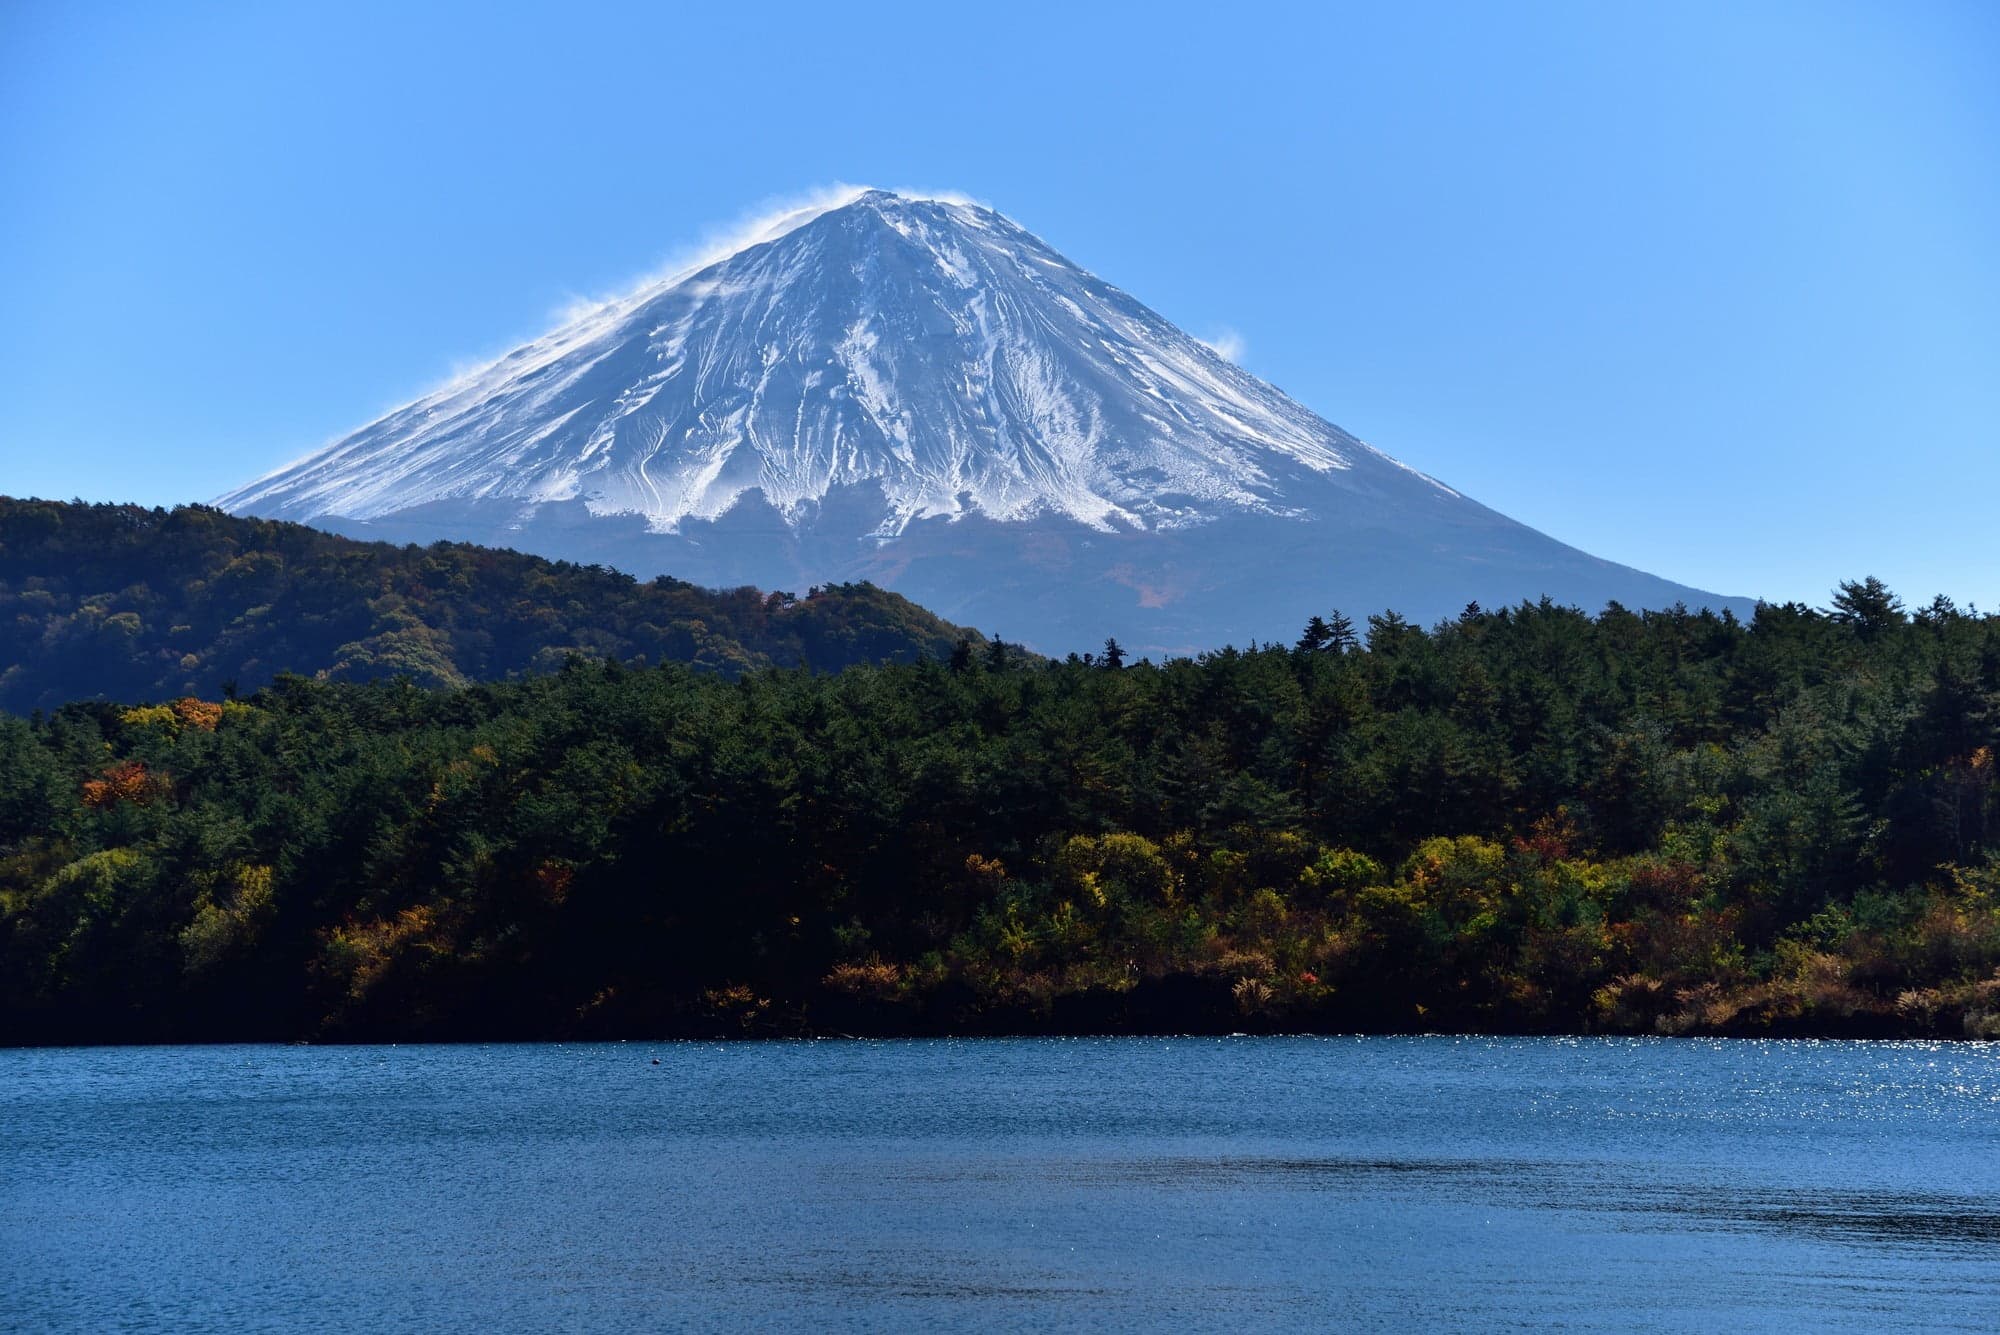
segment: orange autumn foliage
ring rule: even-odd
[[[174,701],[170,707],[175,715],[184,726],[207,732],[214,732],[223,718],[224,711],[222,703],[204,701],[191,696]]]
[[[88,807],[102,809],[126,802],[145,804],[157,796],[163,782],[150,772],[143,761],[131,760],[108,767],[100,778],[85,781],[82,788],[83,803]]]

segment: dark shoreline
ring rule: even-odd
[[[775,1008],[744,1017],[702,1014],[693,1007],[565,1025],[438,1023],[407,1027],[373,1026],[310,1034],[259,1027],[112,1032],[51,1026],[21,1038],[0,1030],[0,1048],[203,1046],[242,1044],[293,1046],[456,1045],[536,1043],[1007,1039],[1062,1038],[1384,1037],[1514,1038],[1992,1042],[1991,1037],[1963,1032],[1962,1022],[1917,1024],[1892,1012],[1862,1012],[1849,1015],[1747,1015],[1741,1023],[1667,1030],[1471,1022],[1469,1017],[1437,1017],[1434,1023],[1415,1025],[1362,1020],[1348,1012],[1318,1022],[1298,1014],[1245,1015],[1231,1011],[1149,1007],[1142,987],[1108,996],[1088,993],[1059,998],[1046,1014],[1008,1006],[951,1015],[896,1014],[884,1009],[816,1007],[813,1013]]]
[[[1907,1033],[1750,1032],[1691,1034],[1428,1030],[1382,1031],[1275,1029],[1268,1030],[1075,1032],[1025,1031],[843,1033],[830,1031],[754,1034],[717,1031],[582,1037],[342,1038],[338,1039],[194,1038],[128,1041],[0,1042],[0,1052],[71,1051],[75,1050],[138,1051],[177,1048],[261,1047],[270,1048],[456,1047],[677,1044],[728,1044],[761,1045],[798,1043],[1003,1042],[1057,1039],[1073,1041],[1235,1039],[1376,1039],[1501,1040],[1516,1039],[1617,1042],[1641,1040],[1669,1043],[1737,1042],[1890,1044],[1914,1042],[1977,1046],[1993,1044],[2000,1040],[1950,1035]]]

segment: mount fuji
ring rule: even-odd
[[[1396,610],[1419,622],[1542,596],[1583,606],[1750,608],[1748,600],[1715,596],[1589,556],[1488,509],[1337,428],[995,212],[965,200],[860,190],[774,220],[746,244],[624,296],[218,501],[224,509],[396,541],[469,540],[710,585],[785,588],[869,578],[950,617],[1056,653],[1117,637],[1136,650],[1176,652],[1292,635],[1313,612]]]

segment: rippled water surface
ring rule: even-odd
[[[214,1048],[0,1051],[0,1325],[20,1329],[654,1329],[679,1327],[1142,1326],[1984,1329],[2000,1329],[2000,1045],[1424,1039],[939,1041],[396,1048]]]

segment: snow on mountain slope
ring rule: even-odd
[[[1163,647],[1216,641],[1245,627],[1206,622],[1244,602],[1230,590],[1246,554],[1301,543],[1308,568],[1256,593],[1289,623],[1336,603],[1366,611],[1393,595],[1413,613],[1463,605],[1460,596],[1592,598],[1620,586],[1620,571],[1511,523],[1333,426],[991,210],[965,201],[859,190],[786,216],[745,246],[619,299],[217,502],[231,510],[395,537],[471,537],[719,583],[815,582],[866,575],[950,609],[988,608],[993,560],[1047,569],[1043,585],[1015,573],[1004,612],[1055,627],[1135,617],[1176,621]],[[1701,594],[1626,570],[1639,605]],[[1312,569],[1314,551],[1350,554],[1346,569]]]
[[[1300,467],[1324,474],[1386,459],[1241,370],[1127,296],[1076,267],[1000,214],[972,205],[865,191],[734,255],[611,304],[299,462],[222,498],[224,507],[298,519],[332,514],[365,520],[435,500],[586,501],[593,513],[641,513],[656,531],[673,532],[685,518],[717,519],[753,487],[788,518],[838,485],[877,481],[887,501],[880,536],[895,536],[913,519],[978,513],[1004,521],[1058,513],[1091,527],[1176,528],[1227,509],[1296,514],[1277,475]]]

